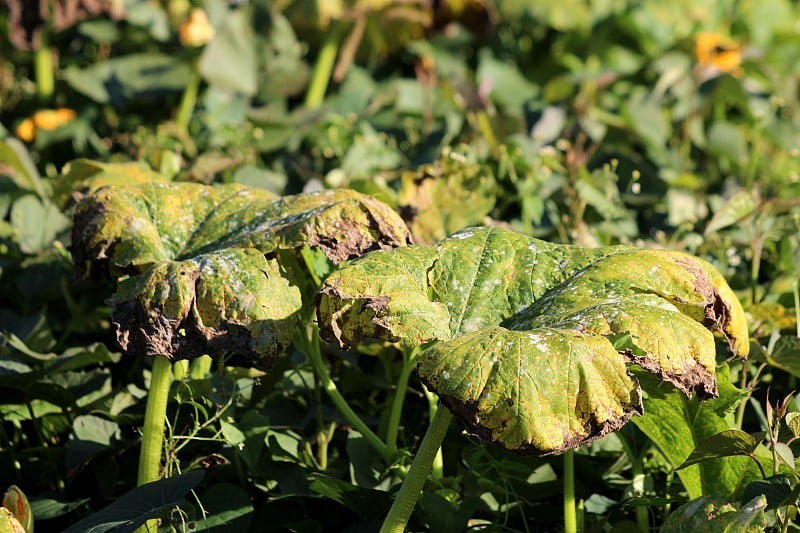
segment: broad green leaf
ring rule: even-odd
[[[107,163],[85,159],[76,159],[66,164],[54,186],[54,199],[62,208],[67,205],[72,195],[76,193],[82,195],[89,194],[104,186],[130,185],[136,183],[165,182],[169,181],[160,174],[151,170],[148,165],[142,162],[112,163]]]
[[[767,499],[767,506],[765,510],[769,510],[793,503],[791,498],[793,490],[792,484],[792,480],[788,475],[780,474],[764,479],[758,479],[753,481],[745,488],[742,498],[742,502],[748,502],[762,494]]]
[[[734,194],[731,198],[716,211],[705,230],[703,234],[708,235],[735,224],[754,213],[758,207],[757,193],[752,190],[742,189]]]
[[[70,526],[64,533],[104,533],[112,530],[119,533],[132,532],[145,523],[148,519],[153,518],[183,502],[185,495],[200,482],[204,474],[203,470],[195,470],[187,473],[145,484],[135,488],[118,498],[110,505]]]
[[[205,353],[231,352],[245,356],[262,368],[268,368],[274,358],[290,344],[297,313],[304,303],[291,265],[281,264],[281,250],[298,252],[306,245],[320,250],[335,264],[370,250],[405,245],[410,238],[401,218],[383,204],[353,191],[342,190],[280,198],[262,189],[253,189],[234,184],[212,187],[186,183],[161,184],[153,182],[137,186],[99,188],[76,208],[72,253],[80,276],[131,276],[121,281],[112,300],[114,320],[120,345],[129,353],[151,355],[162,354],[174,359],[194,358]]]
[[[398,200],[400,210],[407,222],[416,242],[427,243],[439,240],[461,229],[481,223],[494,206],[496,184],[489,168],[479,163],[464,150],[459,151],[446,151],[440,160],[403,175]]]
[[[748,433],[738,430],[725,430],[710,437],[699,443],[689,456],[677,469],[685,468],[694,464],[710,459],[735,456],[753,456],[759,444],[759,439]]]
[[[759,533],[764,531],[766,527],[766,520],[764,514],[767,504],[765,496],[758,496],[738,510],[717,493],[692,500],[673,511],[665,521],[661,529],[661,533],[683,533],[687,531],[709,533]]]
[[[670,387],[665,387],[655,378],[642,372],[638,374],[642,386],[647,393],[645,414],[632,420],[652,441],[674,468],[680,466],[704,440],[731,428],[731,423],[728,419],[733,411],[746,394],[732,385],[729,380],[727,367],[722,367],[716,371],[719,397],[701,403],[697,398],[689,399]],[[691,499],[717,491],[731,497],[742,491],[747,482],[761,476],[756,466],[749,457],[725,457],[708,460],[676,471]]]
[[[41,198],[46,197],[46,187],[39,174],[24,144],[20,141],[14,138],[8,138],[0,141],[0,177],[8,177],[15,185],[21,189],[30,191],[35,193]]]
[[[96,63],[84,69],[73,66],[66,68],[62,74],[65,81],[75,90],[97,102],[123,105],[138,98],[152,97],[159,94],[182,91],[189,82],[191,75],[190,65],[178,58],[166,55],[141,53],[123,56]]]
[[[201,74],[209,83],[227,91],[239,92],[252,97],[257,92],[257,76],[258,72],[257,49],[253,30],[245,10],[240,9],[232,12],[226,16],[212,41],[206,46],[200,59],[198,67]]]
[[[771,354],[766,355],[767,361],[770,365],[785,371],[795,376],[800,376],[800,338],[789,335],[785,335],[778,338]]]
[[[58,234],[69,227],[69,219],[63,215],[57,206],[48,200],[42,200],[30,193],[13,202],[10,218],[12,226],[17,230],[20,249],[25,253],[34,254],[52,245]]]
[[[700,260],[681,253],[620,247],[589,249],[547,243],[499,228],[472,228],[431,246],[417,246],[375,253],[354,261],[328,277],[321,291],[319,318],[323,336],[351,346],[366,338],[377,338],[413,346],[440,341],[419,354],[419,375],[476,434],[512,450],[548,454],[580,445],[618,428],[642,408],[638,383],[627,373],[626,364],[634,363],[684,391],[706,397],[716,395],[714,338],[706,327],[722,332],[734,354],[745,355],[749,348],[743,312],[734,294],[713,267]],[[610,339],[627,332],[638,350],[616,350]]]

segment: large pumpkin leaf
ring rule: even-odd
[[[588,249],[547,243],[497,227],[465,230],[433,246],[417,246],[370,254],[333,273],[326,281],[321,292],[319,315],[323,336],[349,346],[369,337],[415,345],[438,341],[419,355],[419,377],[477,434],[513,451],[551,453],[571,448],[615,430],[642,409],[639,384],[627,373],[624,365],[634,363],[676,386],[689,396],[693,391],[704,397],[716,395],[714,338],[707,328],[721,332],[733,352],[743,356],[749,349],[743,311],[734,294],[711,265],[685,254],[623,247]],[[609,337],[629,333],[635,349],[616,350]]]
[[[318,247],[335,263],[370,250],[404,245],[411,239],[401,219],[386,206],[369,197],[345,190],[278,198],[264,190],[232,184],[215,187],[184,183],[150,183],[138,186],[101,188],[86,198],[76,209],[73,237],[73,254],[79,276],[126,277],[112,298],[113,318],[120,344],[128,353],[166,356],[172,359],[193,358],[206,353],[233,352],[249,357],[258,366],[268,369],[274,357],[289,345],[296,313],[303,304],[298,281],[279,263],[281,250],[296,250],[306,246]]]

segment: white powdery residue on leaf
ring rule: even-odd
[[[464,231],[453,234],[450,238],[450,239],[459,240],[464,240],[474,236],[474,231],[470,230],[466,230],[468,231]]]
[[[462,323],[462,331],[467,332],[475,331],[481,328],[483,324],[481,318],[472,318],[467,320]]]

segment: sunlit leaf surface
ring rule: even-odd
[[[551,453],[574,447],[615,430],[643,408],[639,384],[627,373],[626,364],[637,364],[688,394],[716,396],[714,330],[723,334],[733,352],[744,357],[749,347],[742,307],[723,279],[709,264],[682,253],[619,247],[591,249],[552,244],[499,228],[467,229],[433,246],[416,246],[368,255],[332,274],[323,286],[319,314],[323,335],[349,346],[371,337],[415,345],[438,341],[419,356],[419,376],[478,435],[511,450],[533,453]],[[627,332],[635,349],[616,350],[609,337]]]

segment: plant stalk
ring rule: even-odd
[[[316,61],[305,99],[305,106],[310,109],[316,109],[320,107],[324,99],[335,63],[341,42],[346,32],[347,24],[342,21],[332,21]]]
[[[403,354],[403,365],[397,383],[394,397],[393,398],[386,436],[386,442],[388,453],[392,456],[396,455],[397,447],[397,439],[401,415],[409,379],[416,365],[416,350]]]
[[[201,79],[199,71],[196,65],[193,65],[190,79],[184,90],[176,115],[175,122],[180,129],[186,131],[188,128],[191,117],[195,107]]]
[[[435,417],[431,422],[413,461],[409,471],[380,530],[380,533],[402,533],[412,513],[430,471],[435,457],[442,443],[453,416],[447,408],[439,408]]]
[[[431,392],[423,383],[423,391],[428,403],[429,420],[434,420],[440,407],[439,405],[438,396],[433,392]],[[440,445],[433,462],[431,472],[431,477],[434,479],[442,479],[444,474],[443,473],[444,468],[442,447]]]
[[[147,399],[140,454],[137,485],[142,485],[159,479],[167,403],[169,395],[169,388],[172,377],[170,360],[162,356],[155,356],[153,364],[150,387]]]
[[[147,400],[140,453],[137,485],[141,486],[150,482],[157,481],[160,477],[161,460],[167,407],[172,376],[172,364],[165,356],[155,356],[153,363],[150,384]],[[150,520],[138,531],[157,531],[157,520]]]
[[[52,51],[49,44],[49,37],[48,32],[45,28],[40,35],[40,45],[35,54],[35,69],[37,93],[40,100],[45,101],[49,101],[52,97],[54,93],[54,79]]]
[[[209,355],[203,355],[192,360],[189,366],[189,374],[191,379],[199,380],[205,378],[210,371],[213,360]]]
[[[569,450],[564,453],[563,460],[563,492],[564,528],[566,533],[577,533],[577,518],[575,502],[574,471],[574,450]]]
[[[338,390],[322,359],[317,325],[313,324],[310,333],[310,339],[305,331],[300,331],[300,336],[306,347],[306,354],[319,380],[320,384],[339,411],[352,426],[361,433],[367,441],[387,463],[392,461],[393,455],[389,453],[388,447],[366,424],[353,410]]]

